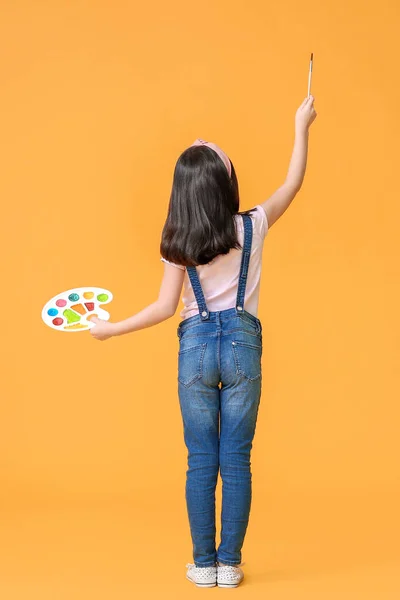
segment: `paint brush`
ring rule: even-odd
[[[310,63],[309,68],[308,87],[308,97],[310,96],[311,90],[312,68],[313,70],[313,53],[311,53]]]

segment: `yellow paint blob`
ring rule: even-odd
[[[83,295],[85,299],[90,299],[94,297],[94,293],[92,292],[85,292]]]
[[[69,325],[64,327],[64,329],[80,329],[87,328],[87,325],[82,325],[84,324],[76,323],[78,324]]]

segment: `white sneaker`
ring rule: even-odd
[[[193,563],[189,563],[185,565],[188,569],[186,576],[189,580],[193,582],[196,586],[201,587],[212,587],[216,586],[217,574],[217,570],[216,566],[202,567],[198,567]]]
[[[236,565],[233,566],[229,565],[218,566],[217,567],[217,585],[220,587],[230,588],[237,587],[241,583],[244,578],[244,574],[240,566]],[[241,563],[242,566],[246,563]]]

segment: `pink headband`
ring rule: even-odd
[[[223,162],[228,172],[229,176],[230,178],[231,176],[231,165],[230,161],[228,157],[223,151],[221,148],[220,148],[215,144],[214,143],[205,141],[201,139],[197,139],[192,145],[193,146],[203,145],[207,146],[216,152],[219,156]]]

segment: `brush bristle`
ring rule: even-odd
[[[311,53],[311,61],[313,61],[313,53]]]

